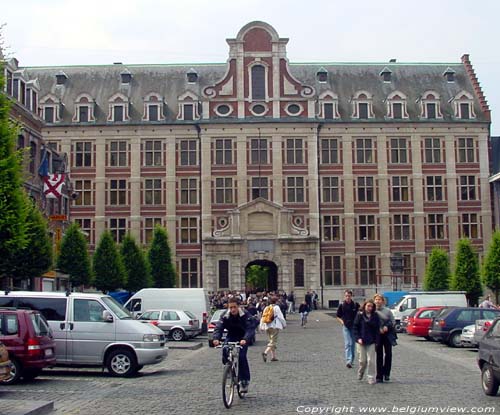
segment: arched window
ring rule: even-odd
[[[254,65],[251,70],[252,82],[252,99],[257,100],[266,98],[265,77],[266,71],[264,66],[260,65]]]

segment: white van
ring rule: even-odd
[[[195,314],[200,324],[200,332],[206,332],[207,323],[210,309],[209,299],[206,290],[199,288],[147,288],[139,291],[130,298],[124,305],[130,312],[136,318],[146,311],[153,309],[175,309],[185,311],[189,311]]]
[[[165,359],[168,353],[164,332],[155,326],[134,320],[126,310],[110,296],[100,294],[37,292],[19,292],[0,293],[0,307],[26,308],[40,311],[48,321],[56,342],[56,365],[76,365],[105,366],[113,376],[132,376],[145,365],[158,363]]]
[[[426,306],[448,306],[467,307],[467,300],[464,291],[415,291],[403,296],[400,301],[395,304],[391,309],[395,317],[396,329],[398,332],[401,327],[401,322],[405,317],[409,315],[418,308]]]

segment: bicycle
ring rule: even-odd
[[[240,398],[240,399],[244,399],[246,392],[242,392],[239,377],[239,352],[243,347],[237,342],[227,342],[224,344],[215,347],[218,348],[227,348],[228,350],[227,362],[224,367],[222,381],[222,396],[225,407],[229,409],[233,403],[235,387]]]
[[[303,312],[301,317],[301,326],[304,327],[306,326],[307,322],[307,318],[308,314],[307,312]]]

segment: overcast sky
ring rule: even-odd
[[[19,0],[4,2],[0,16],[0,23],[4,23],[3,36],[10,55],[16,57],[22,66],[41,66],[107,64],[115,62],[131,63],[175,63],[226,62],[228,55],[227,38],[234,38],[242,26],[253,20],[262,20],[272,25],[281,37],[290,38],[287,48],[290,62],[385,62],[394,57],[400,62],[459,62],[462,55],[468,52],[493,114],[492,135],[500,135],[500,0],[421,0],[417,1],[337,0],[290,0],[286,1],[260,0],[85,0]]]

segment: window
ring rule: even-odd
[[[436,108],[437,104],[435,103],[426,103],[427,120],[428,119],[436,119],[436,115],[437,113]]]
[[[180,143],[180,163],[182,166],[193,165],[197,165],[197,144],[196,140],[181,140]]]
[[[327,119],[334,119],[334,104],[332,103],[325,103],[323,104],[324,114],[324,118]]]
[[[414,272],[412,262],[412,258],[411,254],[403,254],[403,283],[406,284],[412,284],[412,278],[413,280]]]
[[[19,329],[18,322],[16,314],[9,314],[0,314],[0,332],[2,336],[10,336],[18,334]]]
[[[390,149],[391,163],[396,164],[404,164],[408,163],[408,140],[404,138],[394,138],[390,140]]]
[[[55,121],[55,107],[53,106],[46,106],[43,108],[44,116],[44,121],[47,123],[54,123]]]
[[[426,187],[427,201],[444,201],[443,192],[443,181],[442,176],[426,176]]]
[[[218,283],[218,288],[229,288],[229,261],[227,260],[219,260],[218,264],[218,276],[219,274]]]
[[[122,167],[127,166],[127,141],[110,141],[110,154],[109,165],[112,167]]]
[[[253,177],[252,180],[252,200],[257,198],[260,197],[265,199],[269,199],[268,184],[268,178],[266,177]]]
[[[91,167],[92,163],[92,142],[75,142],[75,155],[74,162],[75,167]]]
[[[73,318],[75,322],[104,322],[103,316],[103,312],[105,309],[99,302],[95,300],[79,299],[74,299],[73,307],[74,307],[73,311],[74,315]]]
[[[339,183],[339,177],[332,176],[330,177],[322,177],[322,190],[323,202],[326,203],[339,202],[340,198]]]
[[[78,112],[79,111],[78,117],[80,122],[89,122],[89,107],[87,106],[79,106]]]
[[[93,205],[93,195],[92,184],[91,180],[74,180],[74,188],[78,195],[74,202],[74,205],[79,206],[88,206]]]
[[[428,223],[429,239],[445,239],[444,228],[444,214],[428,214]]]
[[[393,119],[402,119],[403,117],[403,104],[401,103],[392,103],[392,109]]]
[[[425,163],[441,163],[441,140],[438,138],[427,138],[424,140],[425,154]]]
[[[195,178],[180,179],[180,204],[197,204],[198,200],[197,179]]]
[[[197,258],[181,258],[181,288],[198,288],[198,262]]]
[[[472,163],[475,161],[474,152],[474,138],[458,138],[458,161],[461,163]]]
[[[304,192],[304,177],[287,177],[287,201],[290,203],[301,203],[305,201]]]
[[[162,142],[159,140],[149,140],[145,142],[144,162],[145,166],[162,166]]]
[[[297,287],[303,287],[305,286],[304,269],[304,259],[294,259],[294,286]]]
[[[94,114],[95,101],[90,95],[83,93],[85,94],[81,94],[76,98],[74,107],[75,109],[74,115],[72,121],[75,122],[86,123],[95,121]]]
[[[372,255],[368,255],[364,256],[360,256],[360,285],[371,285],[376,283],[376,256]]]
[[[359,119],[368,119],[368,103],[358,103]]]
[[[191,121],[189,120],[194,120],[194,105],[192,104],[184,104],[183,107],[183,119],[186,120]]]
[[[474,97],[472,94],[463,90],[457,94],[453,99],[454,111],[454,117],[458,119],[462,119],[466,120],[469,119],[473,119],[476,117],[473,109]]]
[[[215,178],[215,203],[222,204],[229,204],[233,203],[233,179],[230,177]]]
[[[375,215],[360,215],[358,221],[359,219],[359,240],[375,240],[376,236],[375,227]]]
[[[329,216],[323,216],[323,241],[337,241],[341,240],[341,229],[340,216],[333,216],[327,215]]]
[[[392,201],[396,202],[410,201],[409,193],[409,189],[408,178],[407,176],[393,176],[392,179]]]
[[[77,218],[73,220],[75,221],[73,222],[77,223],[80,229],[89,243],[93,243],[92,232],[92,228],[91,219],[89,218]]]
[[[144,185],[145,189],[144,198],[144,203],[147,205],[162,205],[162,180],[158,178],[155,179],[146,179]]]
[[[266,72],[265,67],[261,65],[254,65],[251,69],[252,96],[252,100],[262,100],[266,98],[265,78]]]
[[[144,240],[143,240],[145,244],[149,244],[152,241],[154,233],[156,226],[160,226],[162,225],[162,221],[160,217],[153,218],[149,217],[151,218],[145,218],[144,223]]]
[[[476,200],[476,196],[475,177],[473,176],[459,176],[459,182],[460,200],[466,201],[467,200]]]
[[[470,239],[479,237],[479,230],[478,215],[475,213],[466,213],[461,215],[462,227],[462,237],[470,238]]]
[[[125,205],[127,202],[127,184],[126,180],[110,180],[110,205]]]
[[[321,139],[321,164],[335,164],[339,163],[339,158],[338,139]]]
[[[411,240],[410,231],[411,230],[410,225],[410,216],[407,214],[398,214],[394,216],[394,221],[393,226],[394,230],[394,234],[393,236],[395,240]]]
[[[460,118],[463,119],[469,119],[470,117],[470,104],[468,103],[460,103]]]
[[[13,74],[11,71],[7,70],[6,83],[6,91],[8,95],[12,96],[13,92]]]
[[[356,162],[360,164],[374,163],[373,144],[372,139],[356,139]]]
[[[67,299],[65,298],[19,298],[17,306],[19,308],[24,308],[28,309],[37,310],[49,321],[66,321]]]
[[[374,182],[373,177],[357,177],[357,188],[358,202],[374,202]]]
[[[252,165],[268,164],[268,148],[267,139],[251,139],[251,148],[250,161]]]
[[[122,105],[114,105],[113,108],[113,121],[116,122],[120,122],[124,121],[124,106]]]
[[[287,164],[303,164],[304,160],[303,153],[303,139],[286,139],[286,160]]]
[[[233,156],[232,139],[216,139],[215,142],[215,164],[220,165],[229,165],[233,164],[233,159],[232,154]]]
[[[30,173],[35,174],[36,165],[37,153],[37,146],[35,142],[30,142],[30,160],[29,169]]]
[[[342,285],[341,272],[341,256],[324,256],[324,283],[326,286],[337,285]]]
[[[121,243],[125,235],[127,230],[126,227],[126,219],[124,218],[111,218],[109,223],[110,227],[110,231],[116,243]]]
[[[181,224],[180,228],[181,238],[181,244],[193,244],[198,242],[198,229],[197,218],[192,217],[190,218],[181,218]]]
[[[159,105],[155,104],[149,104],[148,107],[148,111],[149,121],[159,121]]]

